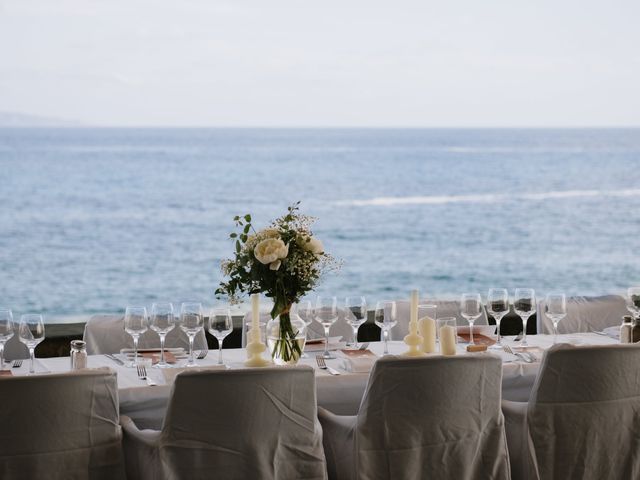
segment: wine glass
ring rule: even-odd
[[[313,304],[310,300],[305,300],[293,305],[292,311],[292,315],[296,315],[305,325],[307,328],[307,332],[309,326],[312,322],[314,317],[313,314]],[[307,354],[303,351],[300,358],[308,358]]]
[[[461,295],[460,306],[461,316],[468,321],[470,328],[470,345],[474,345],[473,332],[473,327],[474,323],[482,314],[482,304],[481,295],[477,293],[465,293]]]
[[[630,287],[627,291],[627,308],[630,312],[636,318],[640,317],[640,287]]]
[[[128,306],[125,311],[124,326],[126,332],[133,338],[134,348],[134,356],[128,367],[136,367],[138,362],[138,357],[137,353],[138,349],[138,342],[141,335],[147,331],[148,327],[148,319],[146,307],[138,306]]]
[[[517,315],[521,317],[523,325],[523,337],[521,345],[522,347],[528,346],[527,339],[527,320],[536,312],[536,298],[534,289],[526,288],[518,288],[515,290],[514,305],[514,309]]]
[[[222,355],[222,351],[224,338],[230,334],[233,330],[232,316],[229,308],[216,308],[212,310],[209,320],[209,333],[218,339],[219,352],[218,361],[219,366],[223,364]]]
[[[26,314],[21,316],[18,331],[20,341],[26,345],[29,350],[30,358],[29,374],[35,373],[34,366],[34,351],[36,346],[44,340],[45,336],[45,330],[43,316],[39,314]]]
[[[357,349],[358,338],[357,340],[359,327],[366,321],[367,311],[365,296],[356,296],[354,297],[346,297],[345,302],[345,314],[346,320],[352,328],[353,332],[353,342],[347,345]]]
[[[197,365],[194,358],[193,347],[195,336],[203,329],[204,325],[201,302],[185,302],[181,304],[180,323],[180,327],[186,334],[189,340],[189,358],[186,366],[189,367]]]
[[[567,313],[566,308],[566,298],[564,293],[550,293],[546,296],[545,303],[545,312],[548,318],[550,318],[553,324],[554,332],[554,345],[557,340],[557,328],[559,321],[565,317]]]
[[[329,341],[330,327],[338,320],[337,300],[335,296],[329,297],[318,296],[314,313],[315,320],[323,326],[325,335],[325,348],[322,357],[327,359],[337,358],[329,352]]]
[[[495,319],[497,328],[497,342],[489,348],[496,349],[502,349],[500,327],[500,323],[502,319],[509,311],[509,299],[508,290],[501,288],[493,288],[489,290],[487,300],[487,310],[494,319]]]
[[[389,335],[390,331],[397,323],[396,310],[396,301],[377,301],[374,317],[375,324],[381,328],[382,335],[384,342],[384,355],[389,355],[388,346]]]
[[[161,353],[159,363],[154,366],[158,368],[165,368],[169,367],[165,360],[165,339],[168,333],[175,328],[175,320],[174,309],[172,303],[153,303],[151,310],[151,315],[150,328],[158,334],[160,339],[160,345]]]
[[[14,336],[13,320],[12,311],[9,309],[0,309],[0,370],[4,370],[4,347],[7,341]]]

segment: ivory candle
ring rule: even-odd
[[[415,323],[417,326],[418,314],[418,303],[419,293],[417,289],[413,290],[412,290],[411,294],[410,313],[410,323]]]
[[[252,311],[252,328],[255,328],[259,330],[259,316],[260,318],[259,309],[259,305],[260,301],[259,294],[255,293],[251,295]]]
[[[456,355],[456,328],[452,326],[446,325],[441,327],[439,331],[440,343],[440,353],[443,355]]]
[[[432,353],[436,351],[436,323],[434,319],[427,316],[420,319],[419,324],[419,331],[421,336],[423,337],[422,350],[425,353]]]

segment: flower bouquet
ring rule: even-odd
[[[316,219],[299,213],[299,202],[289,207],[286,214],[272,222],[267,228],[257,231],[253,229],[251,215],[236,216],[234,220],[239,231],[230,234],[230,238],[235,242],[235,253],[233,258],[222,262],[222,273],[226,278],[215,292],[217,296],[226,295],[233,304],[238,302],[242,294],[262,293],[273,300],[274,304],[270,313],[273,320],[279,317],[279,334],[270,347],[272,357],[283,363],[296,363],[303,352],[298,340],[299,328],[294,328],[290,315],[292,305],[314,288],[324,272],[338,268],[339,264],[333,257],[325,252],[322,244],[313,234],[310,228]]]

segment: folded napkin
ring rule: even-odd
[[[306,340],[304,351],[308,352],[318,352],[324,350],[325,340],[324,338],[320,339]],[[329,350],[335,350],[346,347],[346,342],[342,342],[339,340],[343,337],[337,336],[333,337],[329,337]]]
[[[347,371],[353,373],[366,373],[370,372],[377,359],[376,355],[369,350],[342,350],[344,357],[342,360],[342,368]]]

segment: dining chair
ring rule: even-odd
[[[98,354],[111,354],[118,353],[124,348],[133,348],[133,338],[124,331],[124,315],[95,315],[90,318],[85,325],[83,339],[86,343],[87,353],[91,355]],[[188,337],[176,326],[167,336],[165,342],[165,348],[176,348],[181,347],[188,351],[189,347]],[[160,342],[158,334],[149,328],[140,338],[138,347],[142,349],[149,348],[160,348]],[[194,350],[203,350],[208,349],[204,329],[194,339]]]
[[[385,357],[377,360],[373,368],[357,416],[340,416],[319,407],[319,417],[323,430],[323,438],[329,478],[342,480],[361,479],[401,480],[408,479],[508,479],[510,475],[503,416],[500,408],[501,394],[502,363],[498,357],[486,354],[451,357],[438,356],[413,359],[398,357]]]
[[[126,415],[121,418],[124,434],[124,447],[128,477],[142,480],[161,478],[198,480],[214,478],[227,479],[326,479],[326,467],[322,444],[322,433],[316,414],[316,397],[314,371],[309,367],[296,367],[228,370],[224,371],[204,369],[184,372],[177,375],[172,389],[164,422],[161,431],[141,430]]]
[[[558,333],[572,333],[598,331],[614,326],[619,326],[622,322],[622,317],[628,314],[624,297],[618,295],[592,296],[575,296],[567,298],[567,316],[558,323]],[[553,326],[551,321],[544,313],[545,303],[543,299],[539,302],[538,331],[547,334],[553,334]]]
[[[637,367],[640,363],[640,346],[634,345],[578,346],[559,344],[550,348],[543,356],[540,371],[528,402],[503,401],[508,443],[511,456],[512,475],[514,479],[531,479],[554,480],[578,479],[585,480],[640,478],[640,451],[639,446],[640,418],[640,378]]]
[[[17,326],[16,326],[14,335],[5,343],[3,354],[5,361],[10,361],[20,359],[29,359],[29,351],[25,344],[21,343],[17,331]]]
[[[3,480],[22,479],[101,479],[108,480],[125,478],[122,450],[122,435],[119,423],[118,396],[116,374],[108,369],[95,369],[70,373],[45,375],[0,377],[0,476]]]

